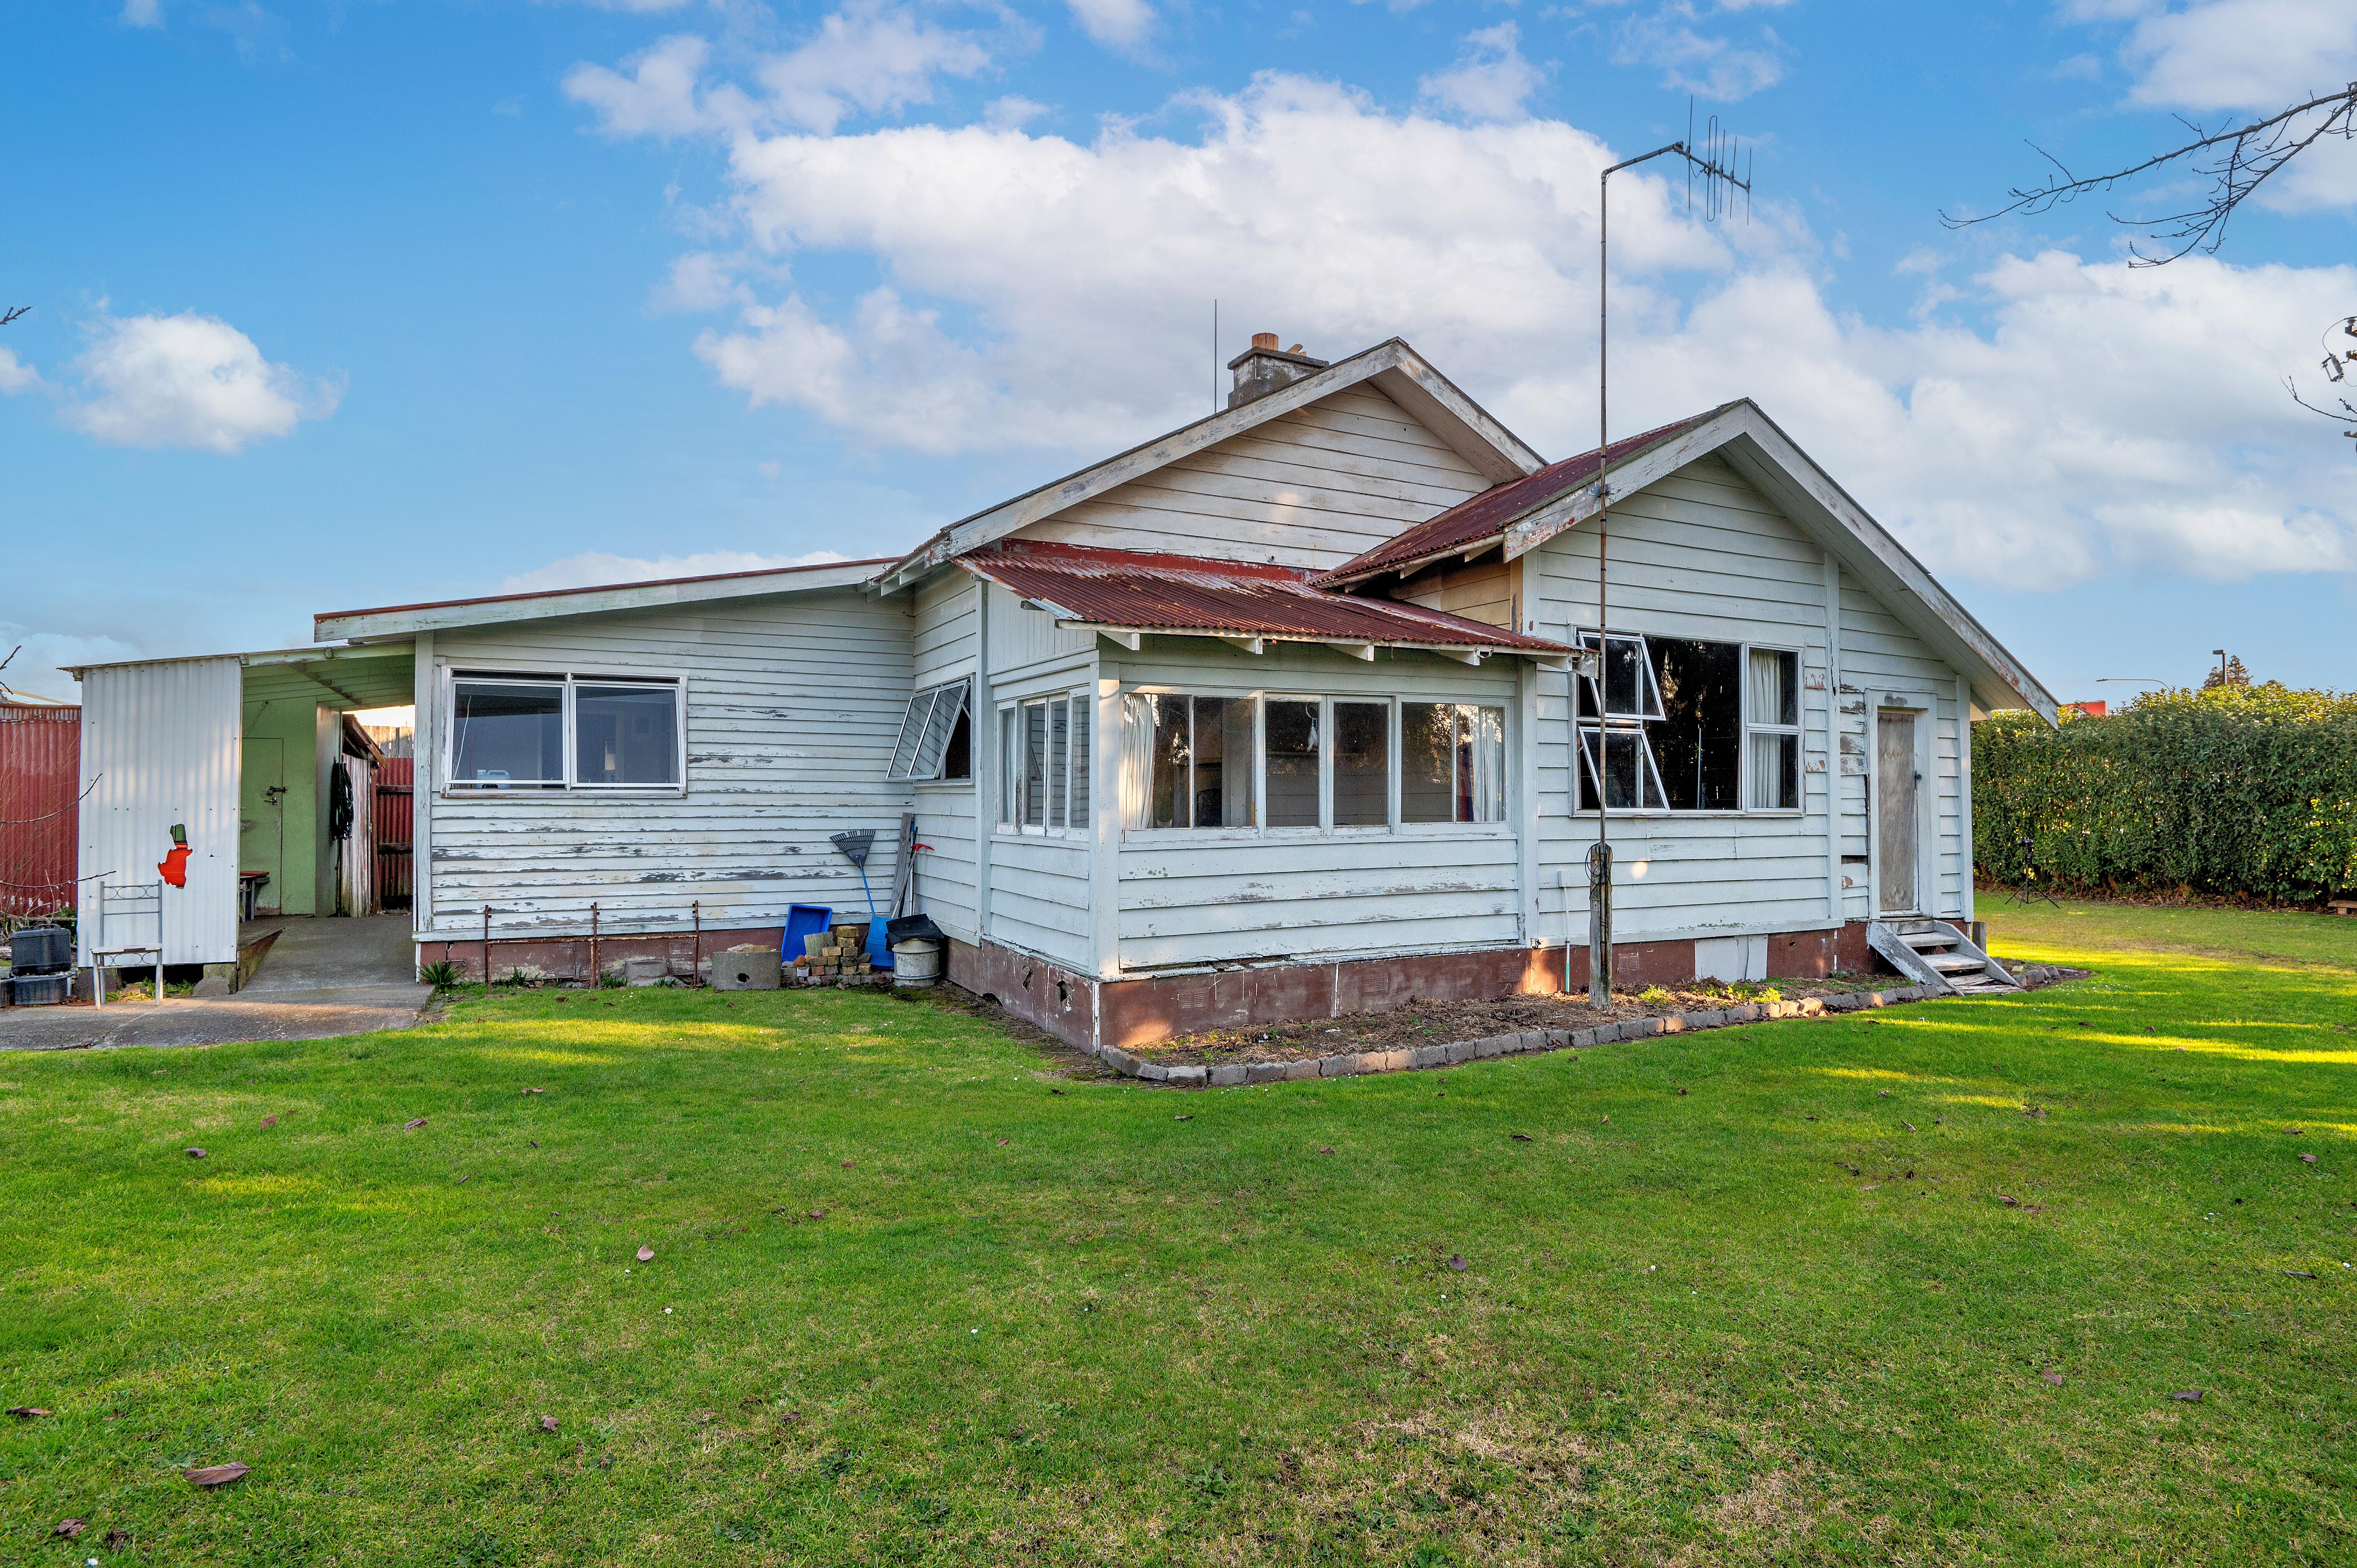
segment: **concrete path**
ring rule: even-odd
[[[394,915],[350,918],[287,918],[251,923],[242,934],[248,937],[276,927],[281,932],[247,988],[228,998],[153,998],[152,990],[110,999],[102,1009],[85,1004],[0,1010],[0,1049],[221,1044],[253,1040],[326,1038],[409,1026],[432,998],[432,988],[414,981],[408,915]]]

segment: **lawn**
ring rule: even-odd
[[[2165,952],[2127,916],[2016,919],[1991,907],[2000,952],[2091,967],[2093,978],[2030,995],[1739,1028],[1430,1072],[1192,1093],[1056,1077],[1060,1058],[932,1004],[843,993],[541,993],[461,1002],[432,1027],[345,1041],[0,1057],[0,1218],[11,1262],[0,1320],[0,1402],[55,1412],[0,1425],[0,1557],[27,1563],[2347,1563],[2357,1558],[2357,1412],[2348,1350],[2357,1317],[2357,970]],[[191,1489],[180,1467],[237,1459],[253,1474],[218,1493]],[[2225,926],[2189,945],[2235,951]]]

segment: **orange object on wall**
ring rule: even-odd
[[[174,887],[185,887],[187,880],[186,864],[190,854],[189,849],[185,845],[178,845],[170,851],[165,860],[158,864],[158,870],[164,881]]]

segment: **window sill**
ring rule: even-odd
[[[437,799],[449,801],[533,800],[605,799],[637,800],[683,798],[687,790],[682,786],[630,786],[486,789],[444,788],[435,793]]]

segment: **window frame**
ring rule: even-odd
[[[1805,676],[1807,650],[1792,644],[1746,640],[1723,642],[1737,650],[1738,692],[1741,703],[1737,807],[1733,809],[1680,811],[1667,806],[1667,789],[1663,788],[1662,807],[1603,807],[1607,816],[1733,820],[1744,818],[1794,819],[1807,815]],[[1754,732],[1796,737],[1796,804],[1773,807],[1752,807],[1751,738]],[[1749,660],[1754,650],[1792,657],[1794,724],[1756,724],[1751,712]],[[1587,717],[1578,713],[1581,685],[1598,688],[1599,679],[1585,675],[1575,665],[1567,689],[1575,763],[1584,768],[1581,733],[1591,730],[1639,731],[1645,766],[1652,771],[1657,788],[1663,787],[1649,726],[1663,718]],[[1646,682],[1657,703],[1661,702],[1648,634],[1615,631],[1607,634],[1612,640],[1636,639],[1643,643]],[[1598,809],[1582,805],[1578,798],[1579,771],[1572,779],[1571,816],[1592,820]],[[1595,628],[1575,628],[1574,645],[1587,650],[1595,646]],[[1676,638],[1682,641],[1721,642],[1721,639],[1701,636]],[[1597,700],[1600,715],[1604,704],[1599,688]]]
[[[1252,826],[1140,827],[1128,825],[1126,802],[1117,798],[1105,808],[1114,812],[1124,842],[1197,845],[1267,841],[1283,843],[1344,842],[1402,836],[1508,836],[1513,834],[1520,789],[1512,760],[1523,740],[1516,703],[1503,695],[1359,693],[1268,687],[1246,691],[1145,681],[1121,685],[1122,724],[1128,724],[1128,699],[1135,696],[1182,696],[1248,701],[1253,704]],[[1402,818],[1402,703],[1430,703],[1452,708],[1488,708],[1500,712],[1506,759],[1501,773],[1506,808],[1498,822],[1405,822]],[[1338,824],[1335,820],[1335,706],[1357,703],[1386,709],[1385,791],[1387,820],[1384,823]],[[1318,709],[1318,823],[1278,826],[1269,824],[1267,709],[1272,703],[1315,703]]]
[[[1741,674],[1743,739],[1739,789],[1742,804],[1738,814],[1746,816],[1793,818],[1806,814],[1805,650],[1791,645],[1747,642],[1741,645]],[[1751,739],[1755,733],[1793,737],[1795,749],[1794,803],[1790,806],[1752,806]],[[1792,660],[1792,724],[1758,722],[1751,714],[1750,660],[1754,651],[1787,655]]]
[[[510,667],[469,662],[441,664],[437,670],[439,734],[436,746],[434,794],[452,800],[526,800],[569,794],[648,798],[684,796],[688,787],[688,725],[691,681],[685,673],[650,675],[643,671],[571,665],[556,671],[544,665]],[[482,783],[457,779],[457,691],[462,683],[555,686],[561,691],[563,780],[514,784]],[[673,692],[675,780],[665,783],[592,783],[578,779],[576,693],[578,686],[668,688]]]
[[[993,728],[998,795],[994,829],[1001,836],[1086,842],[1094,794],[1087,773],[1093,765],[1094,730],[1092,697],[1085,688],[1057,688],[996,701]],[[1027,822],[1029,777],[1026,754],[1029,709],[1041,709],[1042,752],[1052,758],[1057,736],[1053,709],[1064,705],[1062,787],[1063,821],[1051,822],[1049,808],[1059,796],[1046,765],[1040,774],[1042,822]],[[1084,733],[1090,739],[1086,750],[1073,742]],[[1075,813],[1076,800],[1090,804]]]
[[[896,736],[886,777],[888,782],[971,784],[973,780],[972,755],[973,677],[967,674],[918,690],[910,696]],[[931,772],[920,773],[913,770],[921,757],[927,735],[931,732],[933,713],[946,693],[960,693],[941,737]],[[969,747],[968,775],[962,779],[948,778],[944,770],[958,721],[963,716],[968,722]],[[908,771],[901,771],[900,757],[904,744],[911,746]],[[924,718],[920,723],[918,705],[925,703]],[[918,725],[913,736],[909,725]]]

